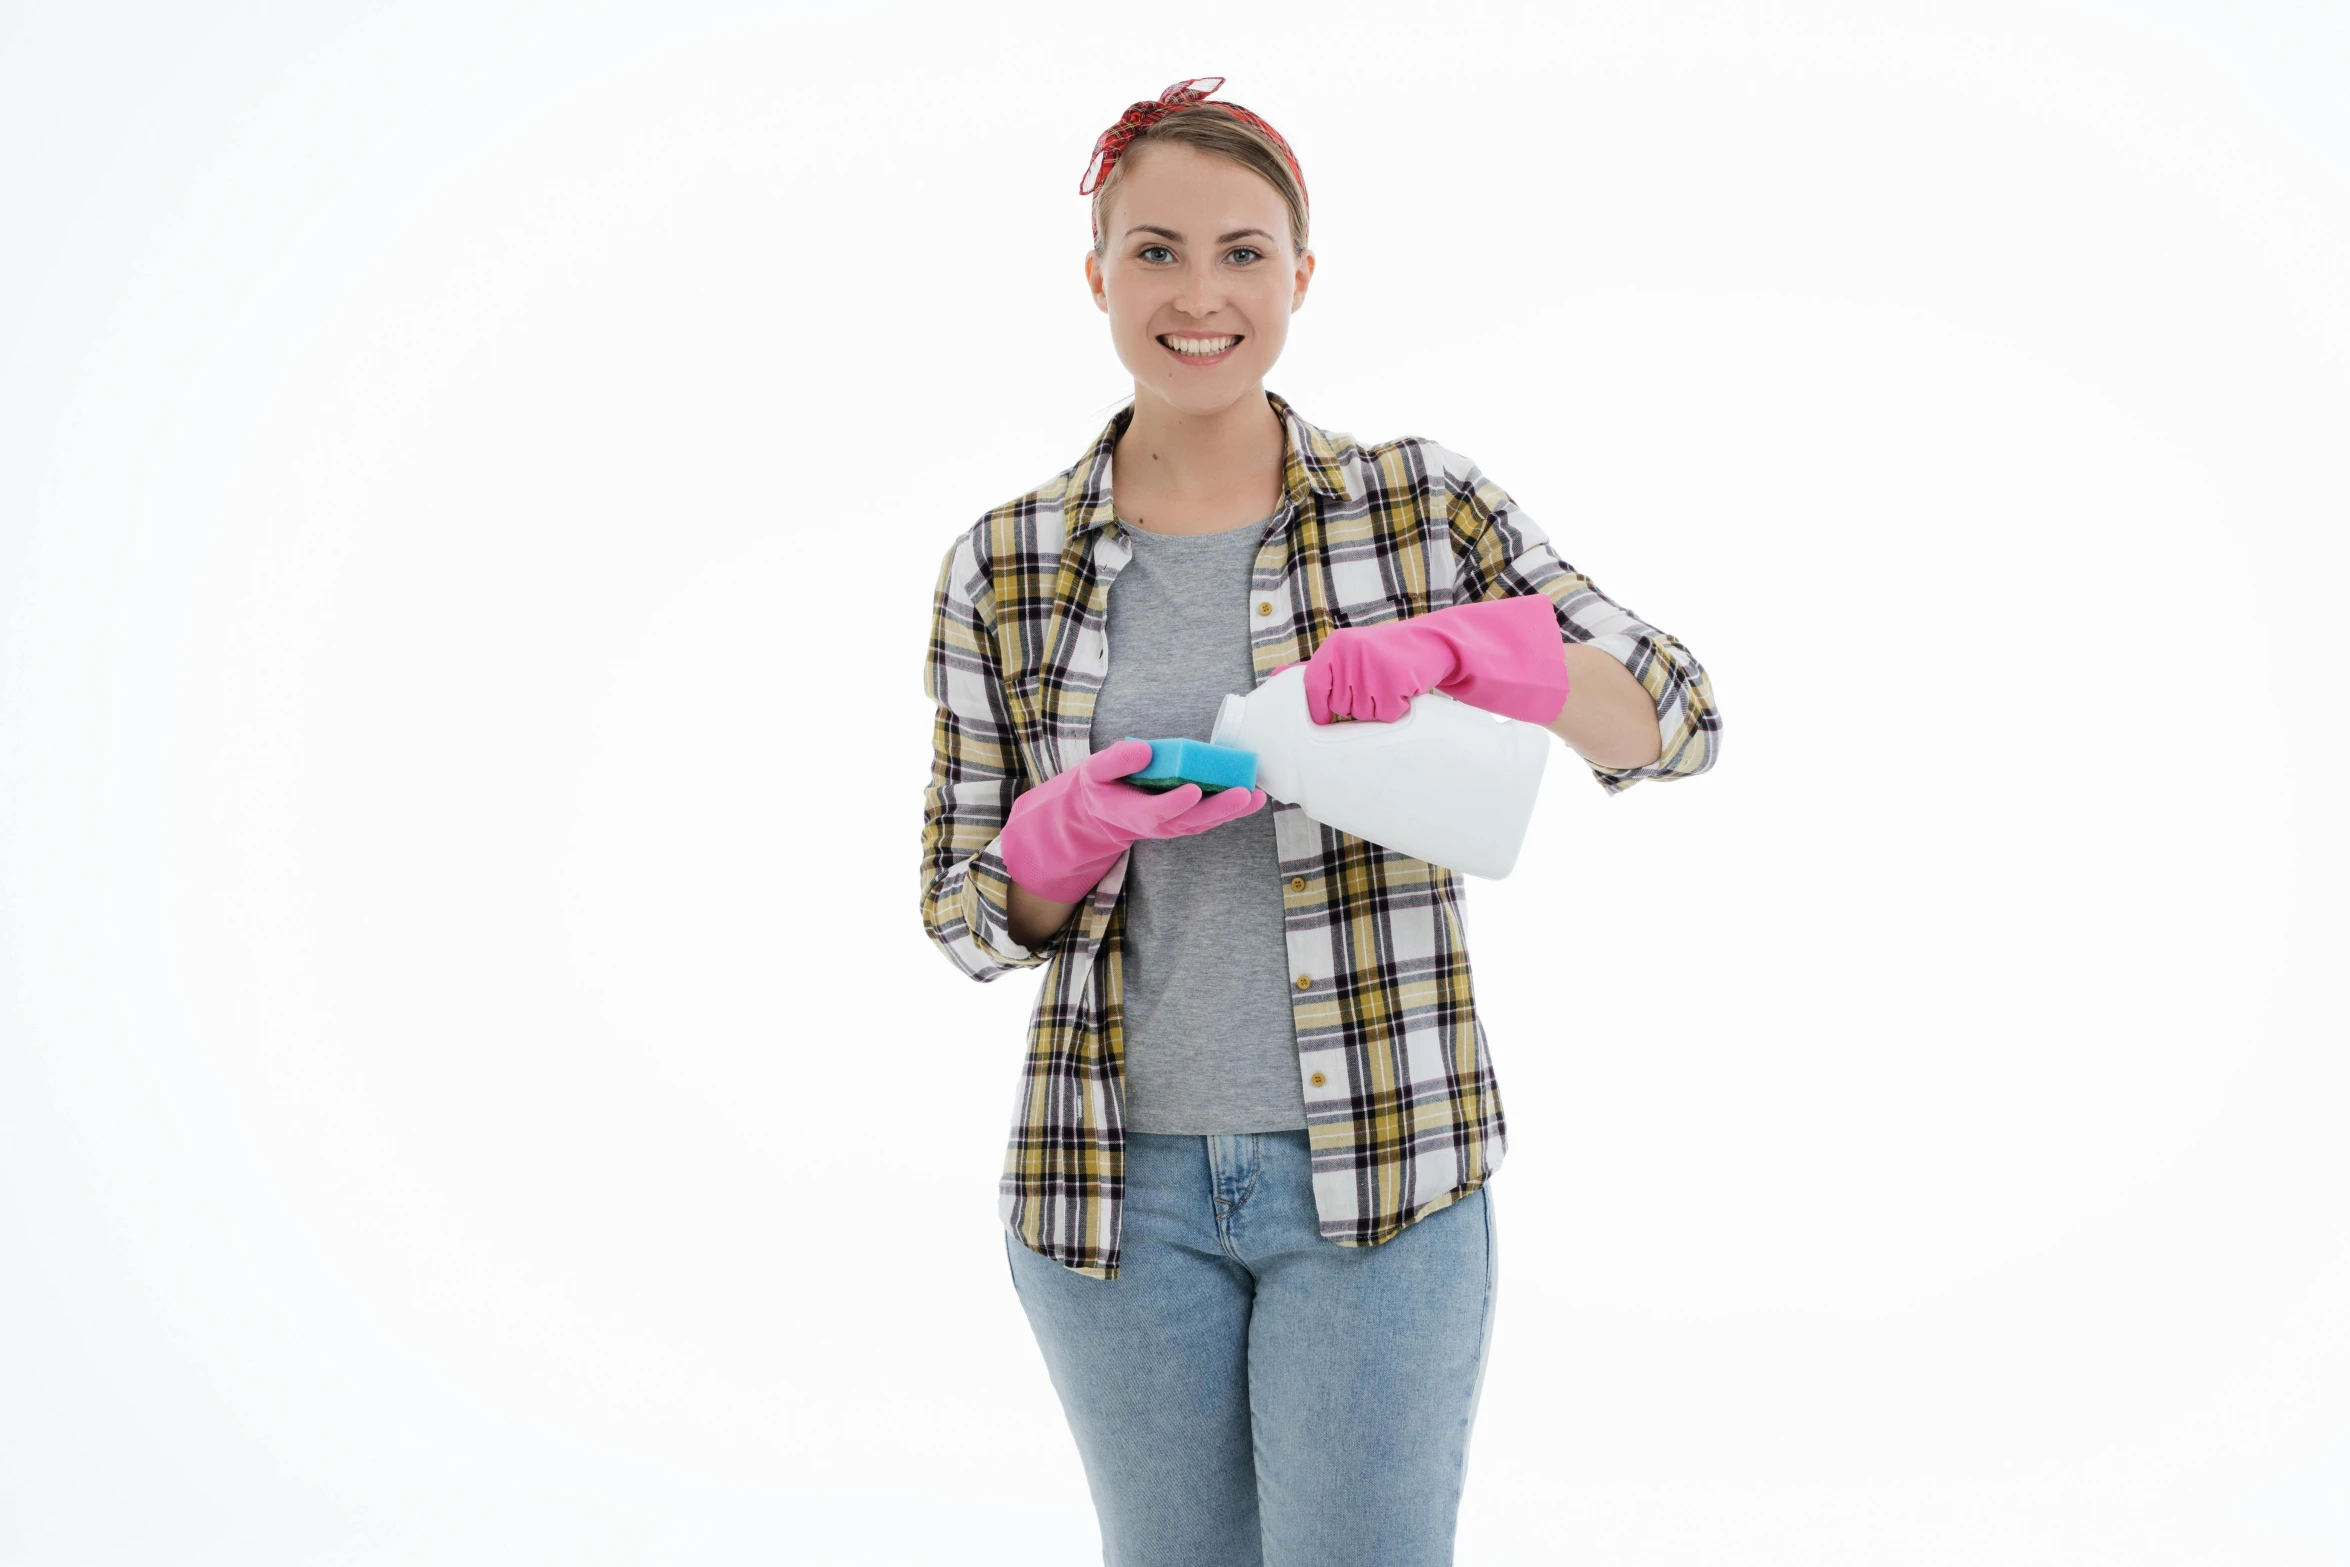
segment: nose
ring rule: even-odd
[[[1178,312],[1191,317],[1204,319],[1215,315],[1223,302],[1225,288],[1212,259],[1194,259],[1184,270],[1181,286],[1172,303]]]

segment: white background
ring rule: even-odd
[[[1480,991],[1508,1111],[1497,1329],[1459,1528],[1463,1564],[2312,1564],[2350,1558],[2350,1227],[2344,1224],[2339,598],[2350,497],[2350,12],[2324,4],[830,7],[689,4],[29,5],[0,9],[0,1559],[19,1564],[1098,1562],[1079,1457],[1004,1269],[994,1187],[1035,971],[977,987],[924,940],[917,907],[929,590],[955,533],[1071,462],[1131,389],[1082,282],[1091,145],[1128,102],[1208,73],[1290,137],[1310,182],[1320,271],[1269,385],[1330,429],[1435,438],[1473,457],[1605,592],[1684,641],[1710,671],[1727,725],[1710,773],[1609,798],[1562,746],[1517,873],[1469,891]]]

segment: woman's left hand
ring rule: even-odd
[[[1335,715],[1391,723],[1405,716],[1411,698],[1431,689],[1489,711],[1547,726],[1562,711],[1569,692],[1563,636],[1552,600],[1542,595],[1526,595],[1450,607],[1397,621],[1331,630],[1304,664],[1304,685],[1312,721],[1327,725]]]

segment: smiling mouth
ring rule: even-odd
[[[1176,339],[1169,335],[1161,335],[1156,339],[1171,352],[1189,360],[1208,361],[1218,359],[1236,350],[1245,339],[1243,334],[1222,334],[1217,338],[1184,339],[1184,341],[1203,342],[1221,341],[1223,346],[1214,350],[1205,352],[1179,347]]]

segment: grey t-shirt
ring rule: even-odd
[[[1307,1125],[1291,1010],[1284,912],[1271,803],[1244,817],[1198,834],[1134,842],[1127,874],[1123,974],[1126,1128],[1138,1132],[1223,1133],[1299,1129]],[[1248,591],[1256,554],[1273,516],[1242,527],[1204,535],[1166,535],[1124,526],[1134,554],[1111,584],[1105,629],[1110,664],[1097,698],[1089,738],[1096,753],[1126,737],[1208,739],[1222,696],[1254,690]]]

